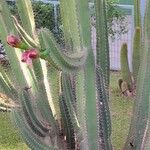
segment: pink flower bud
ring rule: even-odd
[[[30,47],[25,43],[24,43],[20,38],[16,36],[11,34],[12,35],[8,35],[7,38],[7,43],[11,46],[17,48],[23,49],[27,49]]]
[[[21,39],[13,35],[8,35],[7,38],[7,42],[10,46],[14,47],[19,48],[19,47],[21,43]]]
[[[26,51],[22,53],[21,61],[27,63],[30,67],[32,64],[32,60],[35,59],[39,58],[39,52],[35,49],[28,49],[30,50],[26,50]]]

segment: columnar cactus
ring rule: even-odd
[[[139,69],[141,61],[142,52],[141,49],[142,49],[141,42],[141,29],[140,27],[136,27],[135,32],[133,43],[133,52],[132,56],[133,54],[132,59],[132,65],[133,73],[134,81],[136,84]]]
[[[126,82],[127,84],[127,89],[130,90],[132,89],[132,82],[131,75],[128,62],[128,54],[127,43],[123,43],[121,48],[121,52],[120,56],[121,60],[121,68],[122,80]]]
[[[109,59],[109,49],[107,29],[106,8],[106,0],[95,0],[96,19],[96,27],[97,41],[96,39],[97,45],[96,43],[97,49],[96,47],[97,52],[96,54],[97,58],[96,61],[99,66],[101,66],[102,70],[103,73],[106,81],[106,85],[109,86],[109,62],[110,64]]]
[[[134,110],[129,133],[126,143],[124,147],[124,150],[128,149],[129,150],[135,149],[138,150],[148,150],[150,146],[149,138],[150,136],[150,132],[149,134],[150,128],[149,130],[150,121],[149,123],[150,118],[149,114],[150,106],[150,63],[150,45],[149,41],[150,37],[150,25],[149,21],[150,11],[150,1],[147,1],[145,17],[144,30],[144,37],[143,35],[144,42],[142,59],[141,64],[139,70],[139,74],[137,80],[137,88],[136,92],[137,94],[136,99],[134,103]]]
[[[18,128],[28,146],[32,149],[38,149],[42,150],[55,149],[63,150],[70,149],[82,149],[91,150],[103,149],[110,150],[111,148],[110,138],[111,132],[111,127],[108,103],[109,96],[108,89],[109,77],[108,44],[106,23],[105,0],[95,1],[97,28],[97,57],[95,61],[91,44],[91,38],[90,19],[88,7],[88,0],[60,0],[61,11],[65,44],[65,53],[60,47],[49,30],[43,29],[36,31],[33,12],[31,2],[30,0],[16,0],[17,5],[21,22],[21,26],[17,19],[10,14],[5,0],[0,0],[0,37],[5,46],[6,52],[10,65],[10,69],[0,69],[0,92],[10,97],[15,102],[15,108],[12,108],[11,117],[15,124]],[[103,34],[100,33],[104,30]]]
[[[128,90],[132,91],[134,94],[135,96],[135,91],[137,78],[140,64],[141,63],[142,53],[141,51],[142,47],[142,41],[141,37],[143,36],[141,34],[142,30],[141,25],[141,21],[140,4],[140,0],[134,0],[134,22],[135,30],[133,42],[132,57],[132,83],[130,79],[128,82],[130,82],[130,88]],[[127,62],[122,62],[120,63],[124,63],[120,65],[122,66],[127,66],[125,64],[129,63]],[[126,71],[126,76],[127,74],[129,75],[128,78],[131,78],[131,74],[127,72]],[[122,58],[120,59],[124,59],[126,58]],[[126,70],[130,71],[128,69],[128,68]],[[128,60],[129,59],[125,60],[128,61]],[[122,67],[124,68],[126,67]],[[122,77],[123,79],[123,76]]]
[[[141,27],[141,19],[140,6],[140,0],[134,0],[134,23],[135,27]]]
[[[121,57],[120,55],[121,61],[121,67],[122,79],[122,83],[124,80],[127,84],[127,89],[125,90],[128,90],[134,94],[136,86],[137,78],[139,70],[139,69],[141,62],[142,54],[143,56],[141,49],[142,49],[142,45],[140,44],[142,44],[141,40],[142,36],[141,33],[141,29],[140,27],[136,27],[135,32],[135,33],[133,41],[133,45],[132,62],[132,76],[129,68],[129,67],[127,51],[127,45],[126,43],[122,45],[121,52]],[[125,89],[121,87],[121,80],[119,80],[119,86],[122,92],[124,92]],[[129,96],[131,94],[130,92]]]
[[[140,64],[141,60],[140,55],[142,58],[142,51],[141,53],[142,45],[142,33],[141,18],[140,4],[140,0],[134,0],[134,20],[135,30],[133,42],[133,49],[132,64],[133,73],[134,83],[136,84],[137,77]]]

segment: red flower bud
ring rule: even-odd
[[[7,43],[11,46],[16,48],[25,49],[30,48],[26,45],[28,44],[26,44],[18,37],[14,35],[8,35],[7,38]]]
[[[10,46],[18,48],[21,42],[21,39],[13,35],[9,35],[8,37],[7,35],[7,42]]]
[[[35,49],[28,49],[30,50],[26,50],[26,51],[22,53],[22,56],[21,61],[27,63],[30,67],[32,64],[32,60],[35,59],[39,58],[39,52]]]

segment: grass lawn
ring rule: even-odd
[[[111,72],[111,77],[110,82],[111,80],[110,89],[110,106],[112,121],[112,143],[115,150],[121,150],[122,147],[125,141],[127,136],[130,123],[130,119],[132,114],[133,103],[133,99],[130,99],[123,96],[121,94],[119,91],[118,84],[118,79],[120,79],[120,74],[118,73],[113,72],[112,74]]]
[[[9,113],[6,113],[0,112],[0,150],[28,150],[27,146],[24,144],[19,135],[17,131],[14,127],[13,124],[11,124],[9,116]]]
[[[110,106],[112,117],[112,140],[113,146],[115,150],[121,150],[121,146],[122,147],[127,135],[130,121],[131,113],[132,115],[132,110],[133,100],[122,97],[119,91],[118,86],[118,80],[120,77],[120,75],[121,74],[113,72],[115,73],[111,73],[111,80],[110,91],[111,89],[110,96]],[[8,113],[4,113],[0,112],[0,150],[28,150],[27,146],[24,143],[21,139],[17,131],[10,122]]]

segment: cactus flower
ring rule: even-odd
[[[22,53],[21,61],[27,63],[30,67],[32,64],[32,60],[35,59],[39,58],[39,52],[35,49],[28,49],[30,50],[26,50],[26,51]]]
[[[18,37],[14,35],[11,34],[7,36],[7,43],[11,46],[17,48],[23,49],[27,49],[30,48],[26,45],[28,44],[26,44]]]

